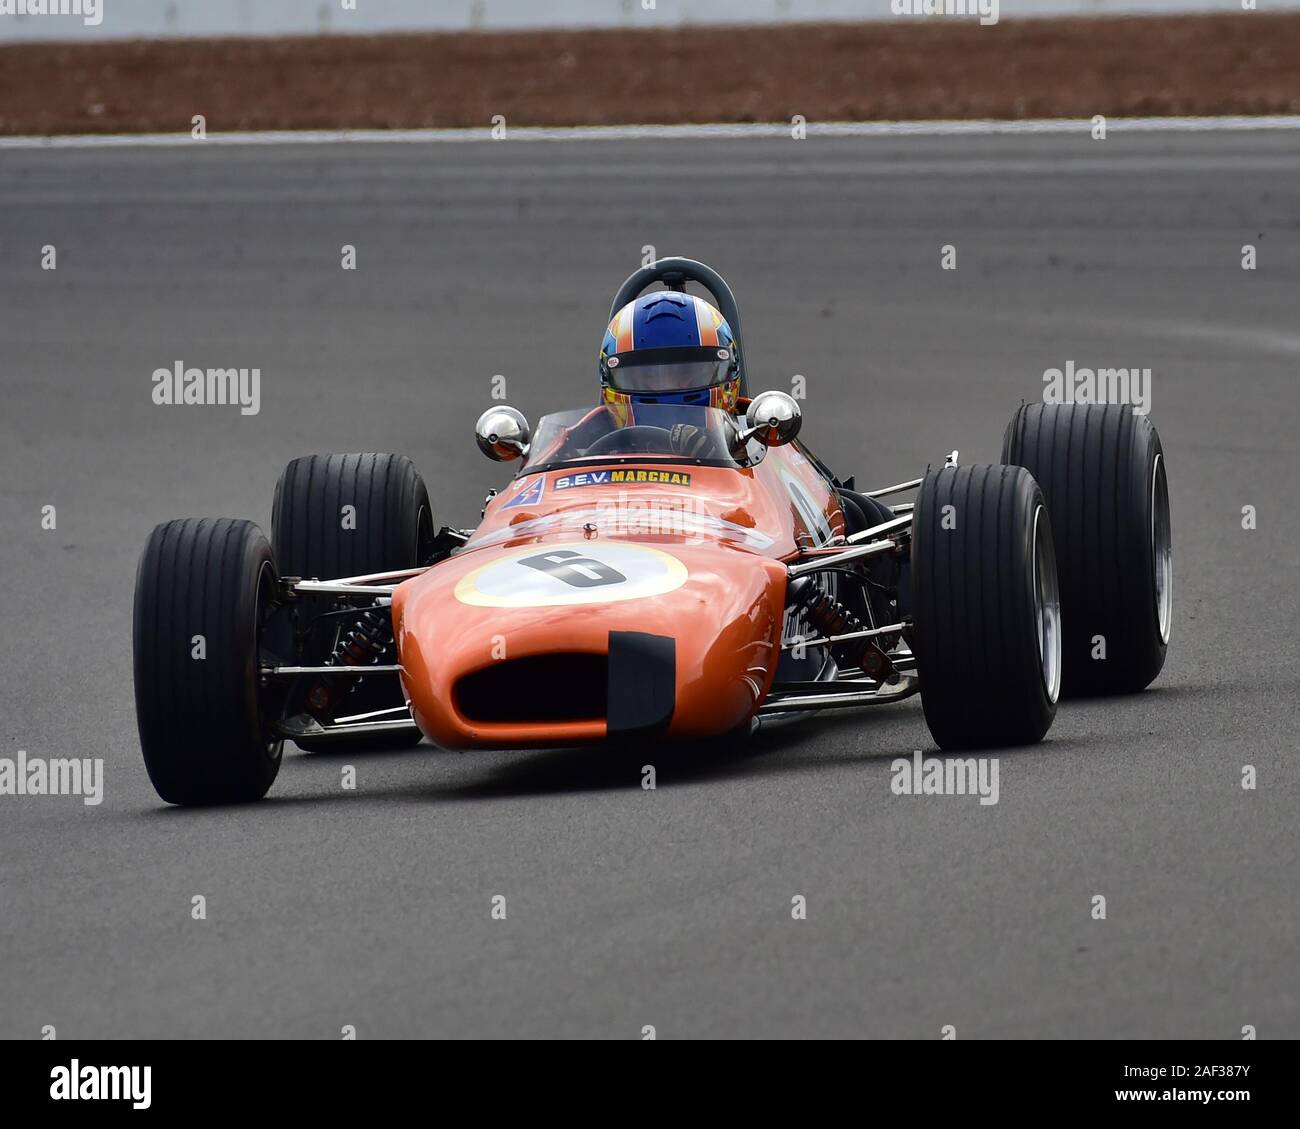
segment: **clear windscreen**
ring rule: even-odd
[[[749,467],[762,456],[762,447],[753,441],[733,451],[739,429],[737,418],[722,409],[698,405],[664,404],[638,404],[630,405],[605,405],[550,414],[542,417],[532,439],[522,473],[602,461],[626,461],[637,459],[735,467]]]

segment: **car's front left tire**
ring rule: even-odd
[[[1042,495],[1032,476],[1022,468],[998,465],[949,466],[927,474],[919,490],[914,515],[911,555],[912,623],[909,641],[916,656],[924,715],[936,743],[943,749],[991,747],[1032,743],[1042,739],[1054,720],[1061,673],[1061,629],[1051,524]]]

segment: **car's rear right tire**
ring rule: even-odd
[[[924,715],[935,741],[943,749],[991,747],[1032,743],[1042,739],[1054,720],[1060,684],[1061,642],[1055,559],[1049,515],[1034,478],[1022,468],[998,465],[949,466],[925,475],[915,506],[911,555],[912,609],[911,645],[916,657]]]
[[[409,457],[385,453],[309,455],[291,460],[276,485],[272,521],[272,544],[282,575],[306,578],[331,579],[412,568],[428,562],[435,531],[427,489]],[[312,752],[360,752],[413,747],[422,740],[418,728],[394,733],[356,738],[295,741],[301,749]],[[397,675],[366,677],[349,695],[345,711],[350,715],[394,708],[405,704]],[[384,661],[396,661],[391,654]]]

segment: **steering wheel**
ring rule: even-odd
[[[611,431],[587,447],[584,454],[588,456],[615,452],[626,453],[647,453],[668,454],[672,452],[670,432],[665,428],[649,425],[636,425]]]

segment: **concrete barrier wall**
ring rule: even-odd
[[[0,42],[74,39],[344,33],[366,34],[410,30],[485,30],[591,26],[622,27],[676,26],[686,23],[752,23],[829,20],[897,19],[891,3],[919,8],[923,0],[0,0]],[[999,0],[1000,16],[1228,10],[1242,11],[1242,0]],[[1262,10],[1300,7],[1300,0],[1254,0]],[[84,14],[33,14],[24,11],[29,5],[39,8],[73,8]],[[973,7],[977,0],[946,0]]]

